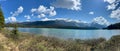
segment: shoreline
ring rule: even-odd
[[[86,51],[90,51],[91,48],[94,48],[96,50],[102,50],[100,51],[104,50],[106,51],[110,50],[108,51],[117,50],[115,51],[120,50],[120,46],[115,46],[118,45],[119,45],[120,40],[118,39],[120,39],[120,35],[117,35],[110,38],[112,39],[107,40],[103,38],[95,39],[82,40],[78,39],[73,40],[71,39],[67,40],[63,40],[58,38],[53,37],[49,37],[37,35],[28,34],[19,32],[20,36],[19,34],[19,39],[16,40],[12,39],[10,35],[9,35],[11,31],[7,30],[2,30],[4,31],[0,33],[2,33],[0,36],[2,35],[4,38],[3,38],[1,43],[0,44],[0,48],[1,46],[3,51],[4,48],[5,51],[9,50],[8,51],[12,50],[15,51],[31,51],[26,49],[31,49],[32,51],[36,50],[34,51],[41,51],[39,50],[46,51],[50,51],[50,50],[54,51],[58,50],[56,51],[73,51],[71,50],[79,51],[81,50]],[[6,48],[3,46],[7,46],[7,47],[9,49],[5,50]],[[113,46],[114,46],[114,48],[110,48]],[[112,41],[114,40],[117,42]],[[11,45],[10,48],[9,45],[10,45]],[[12,45],[14,47],[11,47]],[[0,38],[1,40],[1,36]],[[7,43],[9,44],[6,44]],[[108,46],[110,47],[107,47]],[[1,48],[0,49],[1,51]]]

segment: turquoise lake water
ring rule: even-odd
[[[72,29],[61,29],[47,28],[19,28],[17,29],[21,32],[26,32],[34,34],[38,34],[46,36],[55,37],[63,39],[88,39],[99,38],[103,37],[104,38],[109,39],[113,36],[116,35],[120,35],[120,30],[101,30],[103,29],[99,30],[86,30]]]

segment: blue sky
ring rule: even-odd
[[[44,20],[53,19],[60,18],[64,19],[79,20],[83,21],[84,22],[96,22],[100,24],[104,23],[105,24],[109,24],[113,23],[120,22],[120,3],[119,5],[120,1],[118,0],[0,0],[0,4],[2,5],[2,10],[3,10],[6,22],[12,22],[17,21],[17,22],[34,21]]]

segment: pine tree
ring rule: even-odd
[[[0,4],[0,29],[3,28],[4,28],[4,21],[5,23],[4,17],[1,6]]]

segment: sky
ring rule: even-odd
[[[22,22],[39,21],[43,20],[58,19],[69,20],[79,22],[88,22],[86,23],[95,22],[101,24],[110,25],[108,24],[113,24],[119,22],[120,22],[120,0],[0,0],[0,3],[2,7],[3,12],[5,17],[5,21],[8,22]]]

